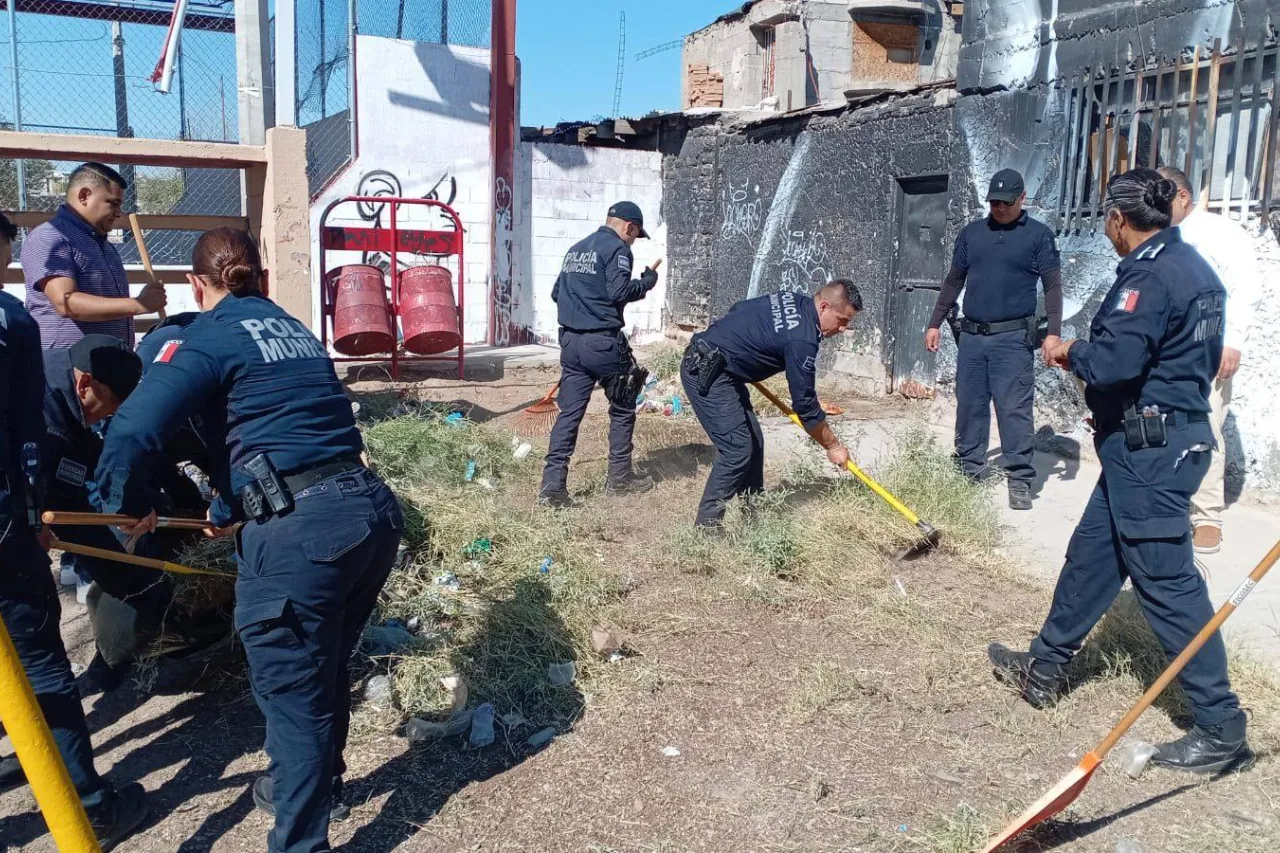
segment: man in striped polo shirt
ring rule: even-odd
[[[133,317],[157,311],[166,304],[163,285],[147,284],[136,298],[131,297],[124,266],[114,246],[108,242],[107,235],[120,215],[126,182],[113,168],[91,161],[76,168],[69,177],[65,202],[51,220],[32,230],[22,245],[21,259],[26,286],[26,308],[39,325],[43,349],[68,348],[88,334],[106,334],[134,345]]]

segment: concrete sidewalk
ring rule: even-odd
[[[1035,456],[1037,496],[1032,511],[1009,510],[1002,485],[994,491],[994,503],[998,510],[1004,535],[1003,551],[1029,573],[1053,585],[1063,565],[1067,545],[1101,471],[1097,463],[1087,459],[1068,460],[1054,454],[1038,451]],[[1197,557],[1208,573],[1210,590],[1215,606],[1221,606],[1280,537],[1280,511],[1238,502],[1224,513],[1224,544],[1219,554]],[[1280,667],[1280,567],[1254,590],[1224,627],[1228,642],[1237,644],[1255,657]],[[832,422],[849,447],[859,465],[871,471],[894,449],[895,437],[908,429],[924,426],[935,434],[940,448],[949,448],[953,439],[950,425],[909,417],[863,420],[836,419]],[[815,446],[792,423],[782,418],[762,419],[768,456],[776,462],[796,453],[819,455]],[[992,428],[993,444],[998,433]]]

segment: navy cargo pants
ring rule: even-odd
[[[75,681],[60,633],[60,605],[49,558],[21,517],[9,510],[11,501],[4,475],[0,475],[0,616],[10,635],[74,787],[86,807],[99,805],[106,796],[107,786],[94,769],[91,742]]]
[[[295,495],[295,509],[284,515],[245,524],[239,531],[235,623],[248,660],[253,693],[266,720],[266,742],[276,818],[267,842],[270,853],[311,853],[329,850],[328,829],[331,800],[340,790],[350,713],[348,662],[393,565],[405,522],[395,496],[373,472],[358,469],[324,480]]]
[[[557,402],[560,410],[551,433],[540,491],[542,495],[566,490],[569,462],[575,448],[580,426],[594,388],[604,378],[619,374],[625,359],[620,333],[584,333],[562,330],[560,336],[561,383]],[[636,419],[635,404],[619,405],[611,401],[609,407],[610,416],[608,482],[624,483],[632,474],[633,435]]]
[[[1030,650],[1034,659],[1065,665],[1080,648],[1085,638],[1109,608],[1128,577],[1148,621],[1170,658],[1179,654],[1215,613],[1205,583],[1194,563],[1188,512],[1191,499],[1208,469],[1214,439],[1207,421],[1169,426],[1167,447],[1128,450],[1122,429],[1094,439],[1103,471],[1069,544],[1049,615]],[[1216,633],[1178,676],[1193,709],[1196,723],[1207,727],[1239,724],[1243,730],[1244,718],[1229,685],[1225,649],[1220,633]]]
[[[990,428],[990,407],[994,401],[1005,470],[1010,480],[1030,483],[1034,476],[1033,459],[1034,422],[1033,417],[1034,372],[1033,367],[1033,341],[1029,330],[1018,330],[989,335],[962,333],[959,345],[956,386],[957,411],[955,434],[956,455],[965,474],[976,477],[985,470]]]
[[[706,395],[699,393],[699,379],[691,370],[691,357],[687,353],[681,366],[681,378],[688,399],[700,423],[716,448],[716,453],[695,520],[696,526],[715,526],[721,524],[728,502],[734,497],[759,493],[764,489],[764,439],[758,419],[752,407],[749,391],[744,383],[723,372],[715,379]]]

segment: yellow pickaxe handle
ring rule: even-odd
[[[846,462],[847,469],[865,485],[881,498],[913,525],[932,540],[937,538],[937,531],[887,490],[864,472],[850,460]],[[792,421],[803,430],[805,429],[801,420],[788,405],[761,383],[753,382],[753,386]]]
[[[114,551],[64,542],[55,538],[52,547],[74,554],[110,560],[172,573],[190,575],[208,575],[217,577],[232,578],[233,576],[225,572],[199,569],[172,562],[157,560]]]

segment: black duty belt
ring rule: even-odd
[[[619,333],[621,329],[587,329],[589,330],[571,328],[564,326],[560,326],[560,334],[567,332],[584,335],[608,335],[613,336]]]
[[[964,333],[981,335],[985,336],[1020,330],[1027,331],[1035,322],[1035,316],[1031,316],[1013,320],[993,322],[980,322],[962,318],[958,323],[960,331]]]
[[[1179,410],[1163,410],[1163,415],[1166,426],[1174,428],[1181,428],[1194,423],[1208,423],[1210,418],[1208,413],[1200,412],[1190,412]],[[1099,433],[1109,433],[1123,428],[1124,418],[1121,414],[1114,416],[1095,416],[1095,431]]]
[[[357,455],[344,455],[314,467],[294,474],[288,475],[283,478],[290,491],[295,495],[322,481],[341,474],[357,471],[364,468],[364,464]]]

